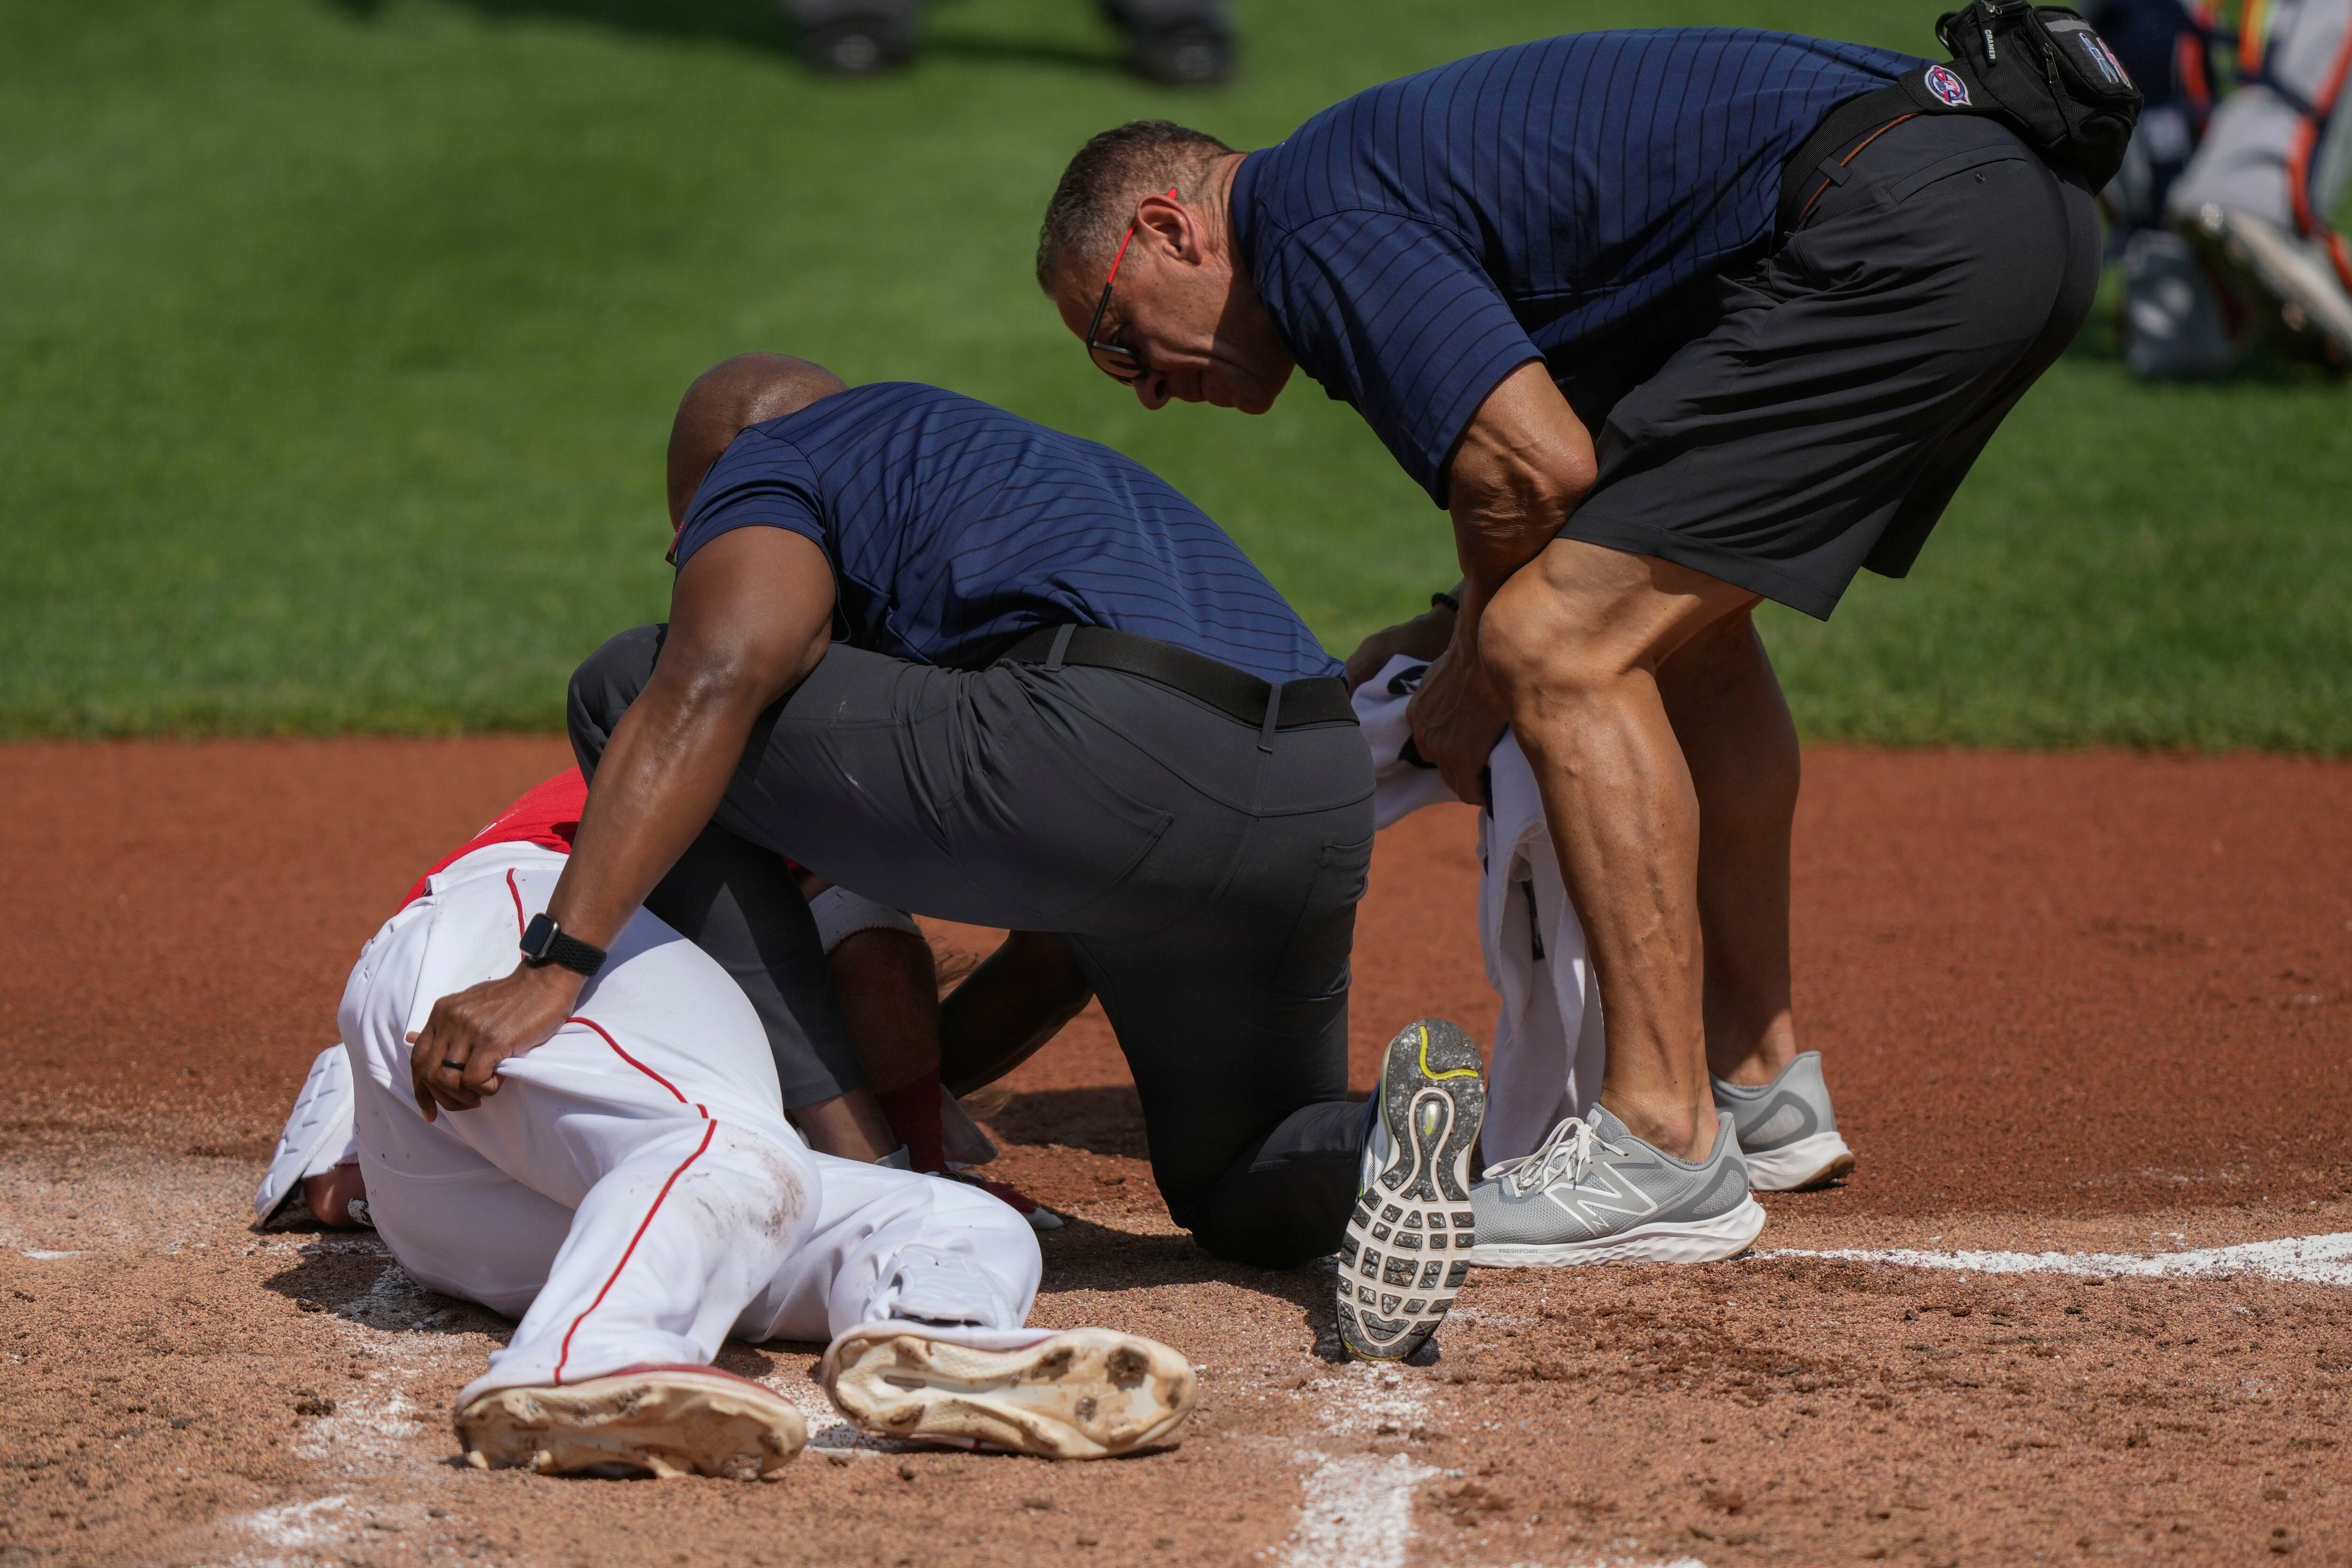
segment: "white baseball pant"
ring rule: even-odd
[[[498,1387],[569,1384],[636,1365],[711,1362],[725,1336],[825,1341],[861,1322],[911,1318],[1017,1332],[1033,1300],[1042,1264],[1033,1231],[1015,1212],[974,1188],[814,1154],[784,1120],[773,1062],[751,1005],[715,963],[654,915],[637,913],[562,1030],[545,1044],[500,1064],[503,1087],[475,1108],[425,1120],[413,1094],[408,1040],[439,998],[511,970],[521,928],[552,894],[564,857],[533,845],[490,845],[446,869],[362,950],[338,1016],[352,1062],[360,1156],[374,1225],[404,1269],[426,1286],[521,1318],[515,1333],[458,1404]]]

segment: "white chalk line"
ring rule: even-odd
[[[1304,1479],[1300,1515],[1280,1559],[1286,1568],[1401,1568],[1415,1534],[1412,1512],[1415,1494],[1422,1482],[1445,1473],[1401,1454],[1383,1458],[1367,1455],[1337,1457],[1301,1455],[1318,1461]]]
[[[425,1431],[409,1390],[433,1348],[415,1335],[446,1318],[446,1310],[428,1307],[425,1291],[385,1253],[383,1266],[367,1291],[337,1311],[336,1331],[351,1349],[367,1356],[364,1392],[346,1388],[334,1414],[313,1423],[293,1450],[301,1458],[335,1461],[346,1471],[380,1472],[403,1455],[406,1442]]]
[[[1297,1461],[1313,1466],[1303,1479],[1299,1516],[1278,1557],[1284,1568],[1401,1568],[1415,1537],[1414,1500],[1421,1484],[1448,1472],[1402,1455],[1328,1455],[1307,1450],[1297,1453]],[[1406,1372],[1360,1361],[1336,1366],[1331,1376],[1316,1380],[1315,1388],[1331,1396],[1323,1406],[1321,1430],[1338,1436],[1359,1436],[1385,1427],[1402,1434],[1426,1423],[1430,1411],[1422,1379]]]
[[[238,1522],[266,1546],[293,1550],[326,1545],[340,1541],[345,1532],[341,1516],[349,1512],[351,1499],[343,1493],[264,1509],[245,1516]]]
[[[1752,1258],[1847,1261],[1995,1274],[2045,1273],[2117,1279],[2254,1278],[2352,1287],[2352,1231],[2165,1253],[2029,1252],[1902,1249],[1767,1249],[1747,1254]],[[1401,1568],[1414,1539],[1413,1499],[1422,1483],[1448,1472],[1418,1463],[1406,1456],[1328,1456],[1306,1452],[1299,1458],[1315,1466],[1304,1479],[1300,1517],[1280,1556],[1285,1568]],[[1407,1431],[1428,1414],[1420,1384],[1360,1364],[1352,1364],[1316,1385],[1339,1396],[1326,1410],[1325,1430],[1351,1436],[1384,1421]],[[1682,1557],[1660,1563],[1624,1558],[1590,1559],[1586,1568],[1705,1568],[1699,1559]]]
[[[417,1376],[447,1351],[422,1333],[446,1320],[449,1310],[431,1304],[427,1291],[401,1268],[380,1240],[370,1236],[264,1239],[247,1250],[311,1257],[323,1253],[372,1255],[383,1263],[367,1290],[334,1312],[334,1330],[365,1375],[320,1388],[335,1399],[335,1412],[307,1426],[292,1452],[360,1491],[343,1491],[218,1520],[217,1526],[251,1537],[262,1550],[235,1552],[228,1568],[309,1568],[314,1564],[351,1560],[347,1550],[369,1539],[370,1528],[422,1531],[436,1525],[416,1499],[377,1495],[379,1483],[404,1476],[410,1463],[409,1444],[425,1430],[425,1413],[410,1396]]]
[[[2046,1273],[2109,1278],[2257,1278],[2289,1282],[2352,1287],[2352,1231],[2306,1237],[2280,1239],[2226,1247],[2148,1254],[1972,1250],[1930,1250],[1908,1249],[1760,1249],[1745,1255],[1751,1258],[1852,1261],[1990,1274]]]

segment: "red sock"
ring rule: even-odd
[[[893,1133],[908,1149],[911,1170],[934,1173],[945,1170],[940,1116],[941,1078],[936,1068],[903,1087],[876,1093],[876,1099]]]

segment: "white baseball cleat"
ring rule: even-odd
[[[1172,1348],[1148,1338],[1095,1327],[1046,1335],[957,1329],[902,1321],[863,1324],[839,1336],[827,1350],[822,1367],[823,1385],[837,1407],[860,1428],[887,1437],[1068,1459],[1099,1458],[1122,1454],[1168,1439],[1194,1407],[1198,1386],[1188,1362]]]
[[[779,1468],[795,1457],[806,1442],[805,1421],[794,1406],[761,1384],[706,1365],[643,1365],[561,1386],[521,1386],[496,1389],[469,1402],[454,1419],[467,1461],[478,1469],[527,1468],[542,1474],[649,1472],[665,1479],[694,1474],[750,1481]]]

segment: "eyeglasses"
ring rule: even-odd
[[[1085,338],[1087,350],[1096,367],[1120,384],[1132,385],[1144,375],[1144,366],[1134,351],[1118,343],[1098,340],[1097,332],[1111,298],[1113,285],[1126,250],[1137,232],[1137,223],[1130,221],[1106,278],[1103,289],[1088,325]],[[1171,200],[1177,196],[1177,191],[1172,188],[1164,194]]]

